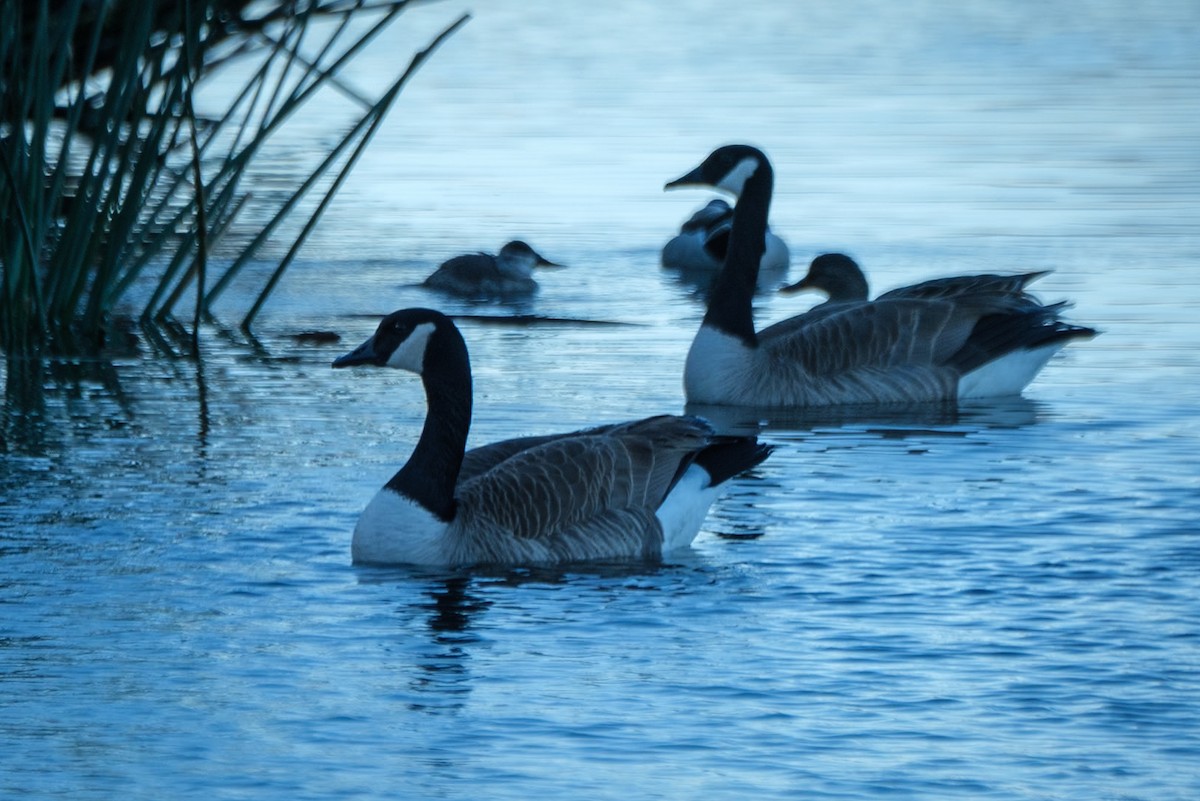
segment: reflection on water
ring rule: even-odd
[[[680,268],[664,268],[662,272],[700,301],[705,301],[718,273],[711,270]],[[760,270],[757,283],[757,294],[761,295],[775,291],[787,283],[788,267],[770,268]]]
[[[1004,398],[955,402],[845,406],[799,409],[782,409],[774,407],[738,407],[687,403],[686,412],[708,419],[720,433],[743,434],[765,431],[811,431],[821,428],[847,428],[862,429],[888,437],[903,437],[905,432],[922,433],[930,429],[953,427],[959,433],[997,428],[1014,428],[1036,424],[1038,419],[1039,402],[1018,396]]]
[[[7,354],[5,362],[5,399],[0,411],[0,451],[33,455],[43,455],[50,442],[58,438],[58,432],[51,430],[53,416],[47,406],[52,402],[68,415],[89,419],[94,414],[96,405],[106,408],[105,426],[118,427],[127,424],[132,404],[123,389],[118,371],[112,362],[98,359],[52,360]]]
[[[456,635],[465,635],[470,624],[471,618],[487,608],[490,604],[468,594],[470,580],[464,577],[447,579],[444,591],[432,593],[433,603],[428,609],[433,613],[430,617],[429,626],[441,642],[460,642],[468,640]]]
[[[409,708],[415,711],[440,712],[462,709],[471,690],[471,678],[469,670],[469,647],[480,639],[470,631],[474,620],[492,604],[488,601],[471,593],[471,578],[460,576],[446,579],[441,587],[428,591],[432,602],[421,606],[428,614],[428,625],[432,648],[418,663],[409,688],[423,700],[410,703]]]

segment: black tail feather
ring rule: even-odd
[[[716,486],[737,475],[756,466],[764,461],[773,450],[773,446],[758,442],[756,437],[724,437],[716,438],[713,443],[697,454],[694,463],[702,467],[711,477],[710,485]]]
[[[1015,314],[993,314],[981,318],[962,347],[950,360],[962,375],[1016,350],[1037,348],[1057,342],[1064,342],[1073,339],[1091,338],[1098,333],[1095,329],[1066,323],[1058,319],[1057,314],[1064,308],[1064,304],[1054,304]]]

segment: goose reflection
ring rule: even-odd
[[[471,580],[470,576],[456,576],[445,579],[441,587],[428,593],[432,601],[422,607],[430,613],[428,625],[435,641],[446,643],[476,642],[479,638],[469,631],[473,617],[480,614],[492,605],[492,602],[470,593]]]
[[[772,517],[764,508],[763,499],[779,495],[787,491],[781,482],[758,471],[753,471],[740,479],[735,487],[731,488],[714,509],[705,525],[705,531],[720,540],[735,542],[752,541],[764,537],[768,532],[768,524]]]
[[[687,292],[688,296],[705,303],[718,274],[712,270],[696,268],[677,267],[663,270],[664,280],[676,284]],[[756,283],[755,295],[762,295],[777,292],[788,280],[788,268],[786,264],[781,267],[770,267],[760,270]]]
[[[493,604],[472,591],[472,577],[456,575],[439,580],[426,593],[428,600],[415,606],[428,615],[426,622],[432,647],[418,653],[409,687],[414,697],[407,705],[410,710],[431,713],[453,712],[463,708],[472,689],[472,678],[469,670],[470,646],[481,639],[472,629],[478,617]]]
[[[720,406],[701,404],[686,404],[686,413],[703,417],[721,434],[749,435],[771,430],[809,432],[819,429],[840,428],[873,431],[895,438],[909,431],[914,434],[953,428],[959,431],[976,432],[998,429],[1014,429],[1035,425],[1046,416],[1044,405],[1022,395],[1003,398],[925,403],[846,406],[800,409],[782,409],[774,407]]]

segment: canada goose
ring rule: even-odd
[[[557,267],[561,266],[544,258],[523,241],[513,240],[504,245],[497,255],[478,253],[461,255],[447,260],[423,282],[423,286],[460,296],[479,299],[520,297],[532,294],[539,288],[532,276],[534,267]]]
[[[352,539],[352,560],[361,563],[408,563],[448,566],[479,564],[527,564],[627,558],[655,560],[692,542],[722,482],[762,462],[771,450],[753,437],[717,437],[701,418],[665,415],[562,434],[512,439],[465,451],[472,406],[472,381],[466,344],[452,320],[437,311],[419,308],[396,311],[383,319],[373,336],[354,351],[333,361],[333,368],[364,364],[409,370],[421,376],[427,399],[427,413],[422,433],[408,461],[373,498],[360,517]]]
[[[1095,331],[1059,321],[1060,306],[1031,305],[998,292],[970,298],[899,297],[822,306],[759,331],[754,330],[752,303],[773,186],[773,169],[762,151],[747,145],[728,145],[715,150],[700,166],[665,187],[702,186],[725,190],[737,197],[728,252],[709,299],[706,314],[688,353],[684,376],[685,392],[689,403],[781,407],[931,401],[1018,394],[1049,359],[1071,339],[1094,336]]]
[[[700,272],[714,272],[720,269],[727,251],[733,212],[732,208],[724,199],[714,199],[693,214],[680,228],[680,232],[664,245],[661,255],[661,261],[664,268]],[[788,248],[781,238],[768,230],[766,236],[766,247],[760,263],[761,274],[786,273],[790,257]]]
[[[930,300],[959,300],[986,295],[999,294],[1028,305],[1031,309],[1043,305],[1032,296],[1025,293],[1026,286],[1039,278],[1049,274],[1048,270],[1009,275],[981,274],[937,278],[891,290],[880,295],[877,299],[914,298]],[[813,259],[805,276],[796,283],[780,288],[779,293],[790,294],[809,289],[825,292],[828,303],[865,302],[869,297],[868,282],[859,265],[849,256],[839,253],[825,253]]]

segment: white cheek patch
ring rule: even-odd
[[[408,337],[398,345],[385,364],[389,367],[406,370],[419,374],[422,373],[424,355],[428,341],[436,327],[432,322],[419,324]]]
[[[740,197],[746,182],[757,170],[759,166],[758,160],[753,157],[745,157],[716,185],[720,188],[736,196]]]

